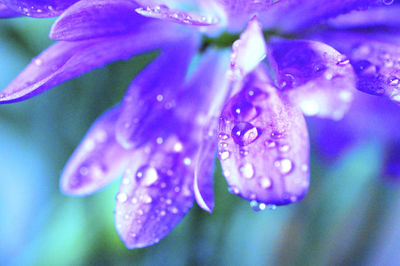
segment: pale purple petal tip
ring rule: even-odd
[[[265,76],[264,69],[259,69],[247,77],[241,91],[230,99],[226,105],[220,119],[219,132],[219,150],[218,155],[231,192],[251,201],[261,209],[265,208],[265,204],[282,205],[298,201],[306,194],[309,184],[309,145],[307,129],[301,111],[284,98],[277,88],[270,84],[269,80]]]
[[[293,102],[299,105],[305,115],[316,116],[338,120],[342,118],[349,108],[355,91],[355,76],[352,68],[349,59],[344,56],[328,45],[319,42],[311,41],[296,41],[276,40],[271,43],[270,49],[269,59],[274,69],[278,85],[284,92],[288,94]]]
[[[65,11],[53,25],[50,34],[50,38],[57,40],[78,40],[115,35],[129,32],[138,31],[143,23],[148,20],[136,14],[135,9],[139,6],[132,2],[121,0],[94,0],[82,0],[77,3]]]
[[[85,137],[75,151],[68,162],[63,172],[60,182],[61,190],[65,193],[71,195],[85,195],[90,194],[98,190],[107,185],[119,176],[125,168],[130,158],[131,151],[123,148],[115,139],[115,122],[120,112],[119,107],[115,107],[104,114],[96,121],[90,129]]]
[[[185,149],[177,149],[177,138],[172,136],[161,144],[157,144],[151,147],[148,146],[135,152],[122,180],[119,192],[116,197],[115,221],[117,230],[121,238],[128,248],[139,248],[148,246],[157,243],[172,230],[192,206],[194,199],[192,188],[193,184],[193,171],[192,167],[184,162],[186,156]]]
[[[244,32],[240,35],[240,39],[235,41],[232,46],[231,63],[232,73],[240,77],[244,76],[256,67],[266,56],[266,46],[265,41],[263,36],[262,27],[260,23],[258,22],[257,17],[253,17],[248,24]]]
[[[57,0],[39,0],[41,1],[35,0],[2,0],[2,2],[11,9],[17,12],[26,16],[37,17],[51,17],[59,15],[61,12],[79,0],[65,0],[61,1]]]

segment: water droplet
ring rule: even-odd
[[[239,167],[239,170],[242,176],[246,178],[251,179],[254,175],[254,168],[252,164],[248,163],[245,164]]]
[[[337,63],[338,66],[345,66],[349,64],[350,62],[350,60],[345,57],[344,57],[340,59],[339,60]]]
[[[267,140],[265,141],[265,145],[268,149],[272,149],[276,147],[277,145],[277,143],[275,141],[271,140]]]
[[[358,74],[369,75],[375,75],[377,71],[376,66],[369,61],[367,60],[361,60],[354,63],[353,66],[355,70]]]
[[[122,180],[122,184],[127,185],[130,183],[130,179],[128,178],[123,178]]]
[[[230,156],[230,152],[228,151],[220,151],[218,154],[218,155],[221,160],[225,160],[229,158]]]
[[[221,140],[225,140],[229,139],[229,135],[224,133],[219,133],[218,138]]]
[[[267,93],[263,91],[260,88],[254,87],[251,88],[246,91],[246,92],[245,96],[247,100],[248,101],[252,102],[256,101],[263,100],[269,97],[268,93]]]
[[[34,60],[34,63],[38,66],[42,65],[42,60],[38,58]]]
[[[278,149],[279,149],[280,152],[285,153],[289,151],[290,147],[288,144],[281,144]]]
[[[247,156],[249,153],[249,151],[245,149],[240,149],[239,152],[239,154],[243,157]]]
[[[283,131],[272,131],[271,136],[271,138],[276,139],[280,139],[284,137],[284,133],[286,132]]]
[[[177,207],[174,206],[170,208],[170,210],[173,214],[177,214],[179,211]]]
[[[255,211],[257,212],[260,211],[265,210],[266,206],[266,204],[257,202],[256,200],[252,200],[250,203],[251,208]]]
[[[254,105],[246,101],[240,101],[242,102],[238,102],[233,105],[232,104],[231,112],[235,119],[242,121],[250,121],[254,119],[254,118],[258,116],[258,112]]]
[[[389,85],[391,86],[395,86],[398,87],[398,86],[400,83],[400,82],[399,78],[398,78],[394,76],[390,77],[388,81],[389,81]]]
[[[184,164],[188,166],[191,165],[191,161],[192,162],[190,158],[186,157],[186,159],[185,157],[183,161],[184,163]]]
[[[131,203],[134,204],[136,204],[138,201],[138,199],[134,197],[131,199]]]
[[[294,87],[295,83],[295,78],[292,74],[288,73],[284,73],[280,78],[280,80],[279,84],[281,89],[289,89]]]
[[[303,172],[307,172],[309,169],[308,165],[307,164],[303,164],[301,167],[301,169]]]
[[[156,97],[157,101],[159,102],[163,101],[164,98],[162,94],[158,94]]]
[[[267,207],[269,210],[276,210],[277,206],[273,204],[268,204]]]
[[[292,161],[286,158],[282,158],[277,160],[274,162],[275,167],[277,167],[279,169],[280,173],[284,175],[288,174],[293,170],[294,166]]]
[[[156,169],[152,167],[145,165],[138,169],[138,170],[136,174],[137,181],[146,186],[150,186],[155,183],[158,179],[158,173]]]
[[[177,142],[175,143],[173,148],[175,152],[181,152],[183,150],[183,146],[181,142]]]
[[[239,192],[240,192],[238,188],[234,186],[230,186],[229,188],[228,186],[228,192],[232,194],[236,194],[235,195],[239,194]]]
[[[234,126],[232,130],[231,135],[235,143],[239,145],[244,146],[248,145],[255,141],[258,137],[260,132],[260,130],[251,124],[247,122],[240,122]]]
[[[272,181],[271,179],[267,177],[264,177],[260,179],[260,186],[264,189],[270,189],[272,186]]]
[[[118,202],[123,203],[127,201],[128,197],[126,193],[124,193],[120,192],[122,193],[118,193],[116,197],[116,198]]]
[[[393,4],[394,0],[382,0],[383,4],[388,5],[389,5]]]
[[[148,195],[147,194],[143,196],[143,202],[148,204],[152,202],[152,198]]]

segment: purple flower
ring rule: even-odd
[[[220,161],[231,192],[249,200],[254,210],[262,210],[268,205],[284,205],[299,201],[305,196],[309,185],[309,140],[304,115],[337,120],[343,118],[353,99],[363,92],[383,96],[400,103],[400,37],[396,32],[400,26],[398,2],[374,0],[320,1],[315,0],[247,1],[218,0],[186,1],[71,0],[67,1],[0,0],[0,16],[7,17],[21,15],[37,17],[60,16],[51,29],[50,38],[58,42],[36,57],[16,79],[0,93],[0,103],[8,103],[27,99],[67,80],[116,60],[127,59],[136,54],[154,50],[159,50],[159,56],[134,79],[121,103],[107,112],[95,122],[65,167],[61,180],[61,191],[73,195],[87,195],[99,190],[123,173],[120,190],[116,197],[116,227],[121,238],[129,248],[143,247],[156,243],[178,223],[190,208],[195,200],[201,208],[211,213],[214,203],[212,184],[213,168],[217,148]],[[214,40],[222,31],[242,32],[239,39],[233,43],[231,52],[216,47]],[[202,35],[210,36],[202,47]]]

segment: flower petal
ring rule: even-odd
[[[337,31],[328,31],[310,37],[325,41],[340,51],[346,53],[357,76],[357,89],[364,92],[374,95],[385,95],[396,103],[400,103],[400,43],[396,42],[397,34],[385,36],[379,32],[363,32]]]
[[[35,0],[1,0],[2,4],[3,3],[11,9],[17,12],[26,16],[37,17],[51,17],[59,15],[63,11],[74,3],[79,0],[39,0],[41,1]]]
[[[83,140],[69,160],[63,172],[60,182],[61,189],[64,193],[72,195],[85,195],[90,194],[102,188],[107,185],[122,174],[129,161],[132,151],[124,149],[116,140],[115,135],[115,122],[120,112],[119,107],[115,107],[104,114],[94,123]]]
[[[230,187],[230,191],[252,201],[252,204],[263,203],[257,208],[264,209],[266,204],[283,205],[298,201],[306,194],[309,183],[308,165],[309,161],[309,146],[307,130],[303,116],[300,110],[291,104],[270,82],[264,73],[264,69],[260,68],[248,76],[240,92],[232,97],[225,106],[220,119],[219,132],[219,150],[218,154],[221,162],[224,174]]]
[[[160,56],[155,60],[137,76],[128,89],[122,102],[122,112],[117,124],[117,137],[122,145],[129,147],[138,146],[151,139],[164,136],[158,135],[158,129],[163,128],[170,128],[162,118],[173,111],[173,108],[176,104],[176,98],[185,79],[190,61],[196,52],[199,46],[199,39],[197,34],[188,34],[176,39],[173,45],[166,46]]]
[[[355,77],[351,66],[349,60],[331,47],[322,43],[313,41],[284,41],[280,40],[272,42],[269,57],[270,62],[273,66],[279,87],[288,94],[293,102],[298,104],[306,115],[316,115],[322,117],[336,119],[341,119],[349,107],[352,100],[355,89]]]
[[[19,16],[20,14],[16,12],[11,9],[10,9],[5,5],[1,3],[0,4],[0,18],[5,18]]]
[[[338,16],[338,15],[347,13],[353,10],[361,10],[376,6],[385,6],[384,1],[376,0],[335,0],[322,2],[319,0],[281,0],[264,12],[259,13],[260,20],[264,27],[271,28],[283,32],[295,32],[310,26],[315,25],[331,18]]]
[[[69,79],[76,77],[97,67],[101,67],[110,62],[117,60],[130,58],[132,55],[160,47],[162,43],[167,42],[174,38],[174,30],[166,27],[162,25],[158,25],[152,32],[146,31],[141,31],[130,34],[77,42],[59,42],[49,48],[33,60],[26,68],[10,85],[0,92],[0,103],[9,103],[24,100],[34,96]]]
[[[116,197],[117,201],[116,205],[115,220],[118,233],[128,248],[138,248],[147,246],[156,243],[168,233],[183,217],[191,207],[194,199],[192,190],[193,180],[193,170],[191,166],[184,162],[188,151],[185,146],[182,150],[176,148],[179,143],[179,139],[172,135],[161,144],[154,144],[158,146],[147,146],[135,152],[122,180],[119,192]]]
[[[81,0],[66,10],[52,26],[50,34],[50,38],[57,40],[80,40],[108,36],[141,30],[142,24],[148,20],[135,13],[135,9],[139,6],[133,2],[122,0]]]
[[[203,16],[194,12],[190,12],[174,9],[170,9],[166,4],[152,6],[154,5],[145,4],[145,5],[136,9],[137,13],[143,16],[151,18],[155,18],[173,22],[180,24],[195,26],[211,26],[215,25],[218,21],[216,17],[210,16]]]
[[[266,46],[265,41],[263,36],[261,24],[258,22],[257,17],[253,17],[250,21],[247,27],[244,32],[240,35],[240,39],[234,42],[232,48],[233,50],[231,56],[231,66],[233,73],[239,72],[239,76],[244,76],[255,68],[266,56]]]
[[[387,6],[375,8],[370,9],[361,11],[354,11],[350,13],[339,16],[328,21],[329,25],[330,25],[336,28],[341,28],[345,29],[361,27],[383,26],[388,27],[400,27],[400,18],[398,15],[400,12],[400,5],[395,5],[389,8]]]
[[[221,111],[229,90],[228,68],[229,66],[228,59],[228,53],[212,50],[207,52],[202,56],[202,60],[186,88],[191,97],[182,102],[196,102],[196,110],[193,110],[193,114],[198,112],[199,121],[198,122],[201,134],[201,144],[196,156],[195,163],[194,190],[197,203],[203,209],[208,212],[212,211],[214,205],[213,186],[213,177],[215,160],[217,148],[217,139],[218,117]],[[188,110],[193,109],[193,106],[183,107]]]

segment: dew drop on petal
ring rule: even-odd
[[[294,167],[293,163],[290,159],[284,158],[283,158],[276,160],[274,163],[275,167],[277,167],[279,169],[280,173],[284,175],[288,174],[292,171]]]
[[[267,177],[264,177],[260,179],[260,184],[261,188],[266,189],[270,189],[272,186],[272,181],[271,179]]]
[[[225,160],[229,158],[230,156],[230,152],[228,151],[221,151],[218,153],[218,157],[222,160]]]
[[[259,136],[259,132],[260,130],[251,124],[247,122],[240,122],[234,126],[232,130],[231,135],[233,139],[238,145],[245,146],[250,144],[256,140]]]
[[[231,112],[235,119],[241,121],[250,121],[257,117],[258,116],[258,112],[254,105],[249,102],[245,101],[241,101],[234,104],[233,105],[231,109]]]
[[[116,197],[117,201],[121,203],[123,203],[127,201],[128,197],[126,193],[118,193]]]
[[[158,173],[156,169],[152,167],[145,165],[138,169],[136,176],[137,181],[146,186],[150,186],[155,183],[158,179]]]
[[[247,163],[239,167],[239,171],[243,177],[247,178],[248,179],[252,179],[250,178],[254,177],[254,168],[252,164],[251,163]]]

